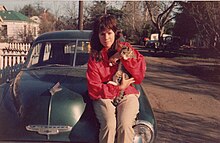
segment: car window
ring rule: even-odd
[[[49,60],[49,56],[51,51],[51,43],[46,43],[44,50],[43,62],[44,61]]]
[[[37,43],[39,44],[36,44],[32,52],[31,57],[30,64],[33,65],[37,64],[39,61],[40,51],[42,43]]]
[[[49,42],[44,42],[36,44],[35,45],[33,48],[28,65],[28,67],[34,67],[52,65],[59,65],[78,66],[84,65],[87,63],[89,56],[89,42],[83,41],[47,41]]]

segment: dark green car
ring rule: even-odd
[[[90,48],[89,41],[92,32],[88,30],[81,31],[75,30],[69,30],[67,31],[62,31],[46,33],[40,36],[34,41],[30,50],[25,63],[21,71],[17,74],[16,78],[0,86],[1,87],[0,106],[0,141],[11,142],[62,142],[85,143],[98,143],[99,125],[94,113],[90,98],[88,97],[86,76],[87,62],[89,55]],[[134,143],[148,143],[154,141],[156,134],[156,122],[150,105],[146,95],[140,85],[135,85],[141,94],[140,99],[140,110],[133,128],[136,134],[134,139]]]

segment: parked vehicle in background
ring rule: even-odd
[[[16,78],[1,86],[0,103],[0,112],[1,116],[0,121],[0,141],[9,142],[61,142],[84,143],[98,143],[99,125],[94,113],[92,103],[88,95],[87,88],[87,81],[86,77],[87,63],[90,49],[89,42],[91,31],[67,30],[69,31],[61,31],[46,33],[38,37],[33,43],[29,52],[25,63],[23,67],[16,77]],[[152,143],[155,139],[157,131],[156,126],[156,121],[151,107],[148,100],[147,95],[139,84],[134,85],[140,93],[139,101],[140,110],[133,128],[135,133],[134,143],[138,143],[142,142],[147,143]]]
[[[151,34],[150,39],[151,40],[157,40],[158,42],[159,38],[159,34],[157,33],[153,33],[155,34]],[[168,34],[163,34],[162,36],[164,41],[164,39],[169,36],[172,36]]]
[[[161,49],[159,41],[159,34],[155,33],[153,34],[151,34],[150,39],[151,40],[148,40],[145,46],[145,48],[146,48],[151,51],[151,50],[155,52],[159,51]],[[163,34],[163,39],[168,36],[170,35],[167,34]]]
[[[178,49],[180,45],[180,38],[176,36],[174,36],[167,34],[163,34],[163,36],[162,41],[159,42],[158,34],[152,34],[151,36],[151,40],[148,40],[148,41],[145,46],[148,50],[153,50],[154,52],[161,51],[170,51],[176,49]]]
[[[181,41],[180,37],[174,36],[169,36],[165,37],[165,38],[163,42],[163,46],[165,50],[174,50],[179,48],[181,43]]]
[[[154,50],[158,49],[159,43],[159,41],[157,40],[148,40],[145,46],[145,48],[147,48],[149,50]]]

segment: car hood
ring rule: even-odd
[[[71,68],[67,69],[59,68],[46,68],[48,69],[28,70],[24,70],[19,73],[16,78],[14,83],[13,90],[15,102],[15,106],[20,116],[23,120],[25,124],[47,124],[64,125],[68,125],[72,126],[78,121],[84,110],[85,106],[82,95],[86,92],[86,85],[85,70],[75,69]]]
[[[13,103],[12,105],[17,113],[20,121],[27,130],[24,132],[35,133],[46,135],[51,134],[56,134],[57,130],[62,132],[64,129],[70,132],[74,126],[78,123],[85,111],[86,105],[84,100],[87,92],[87,82],[85,77],[86,71],[85,69],[71,68],[49,68],[39,69],[25,69],[20,72],[16,77],[11,87],[11,90]],[[56,128],[56,131],[52,130],[48,130],[48,128]],[[65,138],[68,138],[67,133],[66,136]],[[6,102],[7,104],[11,102]]]

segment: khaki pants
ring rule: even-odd
[[[139,104],[138,99],[139,95],[133,94],[129,94],[131,95],[125,95],[125,96],[122,102],[116,107],[111,103],[112,99],[101,99],[94,101],[93,100],[93,104],[96,116],[100,124],[99,143],[114,143],[116,138],[117,143],[132,143],[134,136],[134,131],[132,127],[134,125],[135,119],[139,111]]]

